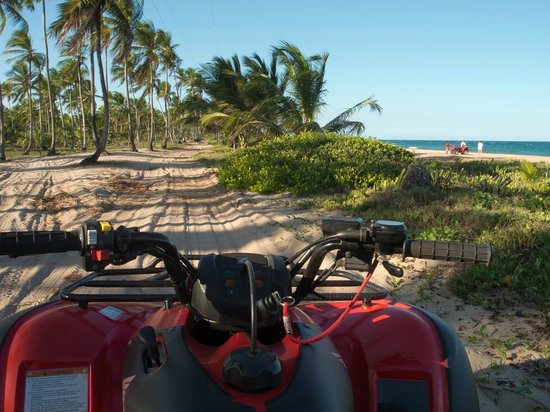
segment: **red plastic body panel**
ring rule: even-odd
[[[33,370],[81,367],[89,367],[89,411],[122,411],[122,367],[128,343],[141,326],[150,325],[156,328],[165,328],[185,324],[189,310],[179,305],[167,310],[155,304],[137,303],[116,303],[110,304],[123,312],[121,316],[113,320],[98,311],[109,304],[90,304],[86,310],[71,302],[56,302],[37,309],[17,321],[10,331],[0,353],[0,410],[22,412],[24,408],[25,384],[25,372]],[[330,337],[347,368],[353,385],[355,411],[377,411],[377,379],[400,379],[425,381],[428,385],[431,411],[448,411],[448,395],[446,375],[446,365],[437,331],[428,319],[412,307],[402,304],[383,300],[366,307],[357,306]],[[286,339],[269,347],[279,354],[283,367],[283,385],[264,394],[248,395],[231,390],[221,381],[221,364],[231,350],[249,344],[248,335],[238,332],[222,346],[216,347],[201,345],[189,336],[185,339],[191,352],[203,366],[217,384],[239,402],[264,410],[265,400],[273,398],[292,382],[292,375],[299,352],[299,346]],[[317,323],[323,330],[332,323],[346,306],[348,302],[326,302],[311,304],[304,304],[294,311],[294,320],[307,323]]]
[[[89,411],[120,411],[122,402],[121,393],[121,379],[122,363],[129,340],[135,335],[136,330],[159,306],[150,305],[116,304],[115,306],[124,312],[118,319],[112,320],[98,312],[104,305],[90,304],[89,308],[84,309],[73,303],[65,302],[56,302],[37,309],[19,320],[10,331],[0,354],[0,403],[2,411],[24,411],[25,375],[26,371],[33,370],[84,367],[89,367]]]
[[[377,379],[401,379],[427,381],[429,390],[430,402],[430,411],[449,411],[446,365],[438,333],[431,321],[412,307],[401,303],[382,300],[365,307],[359,306],[353,309],[331,336],[333,341],[348,369],[353,386],[355,411],[376,411],[377,399]],[[301,309],[325,330],[347,304],[340,302],[329,302],[303,305]]]
[[[299,345],[292,343],[287,337],[280,342],[269,346],[269,349],[277,353],[280,361],[282,370],[281,385],[269,391],[260,393],[245,393],[234,390],[223,381],[222,373],[223,369],[223,363],[232,350],[241,347],[250,347],[250,340],[248,334],[240,332],[232,336],[229,340],[219,347],[214,350],[210,347],[203,345],[195,341],[187,335],[186,338],[189,343],[188,347],[195,358],[201,363],[208,373],[217,384],[223,388],[226,393],[230,394],[231,398],[240,403],[253,407],[258,411],[265,410],[265,403],[279,396],[291,382],[293,374],[299,354]],[[265,346],[260,344],[259,347]]]

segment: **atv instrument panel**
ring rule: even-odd
[[[191,306],[206,320],[225,329],[248,329],[250,324],[250,290],[248,276],[242,261],[246,257],[254,267],[256,304],[258,312],[258,323],[260,327],[270,326],[279,320],[281,307],[271,297],[276,292],[281,296],[286,296],[290,294],[290,276],[283,257],[274,255],[246,254],[219,254],[210,254],[202,257],[200,261],[197,274],[198,280],[193,286]]]

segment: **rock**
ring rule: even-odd
[[[406,190],[410,189],[414,187],[432,187],[432,181],[431,176],[428,170],[424,167],[418,164],[410,164],[407,168],[405,174],[401,183],[401,188]]]

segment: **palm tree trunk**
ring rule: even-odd
[[[33,137],[33,132],[32,128],[33,126],[33,122],[32,97],[32,92],[31,81],[30,76],[32,72],[32,63],[30,59],[29,60],[29,76],[28,83],[29,81],[28,94],[28,98],[29,120],[29,139],[27,147],[23,153],[24,155],[28,155],[30,153]]]
[[[53,97],[51,87],[50,73],[49,66],[49,51],[47,37],[47,30],[46,13],[45,0],[42,0],[43,22],[43,30],[45,46],[45,57],[46,77],[47,83],[49,104],[51,109],[51,144],[49,149],[47,153],[49,155],[56,155],[56,140],[55,117],[55,107],[53,103]]]
[[[69,112],[70,118],[71,144],[71,148],[74,148],[75,144],[75,130],[74,111],[72,93],[74,89],[74,88],[69,90]]]
[[[63,134],[64,147],[66,147],[68,146],[67,141],[67,137],[64,122],[64,116],[63,107],[61,102],[59,102],[60,106],[59,109],[61,120],[62,136]],[[54,101],[54,109],[55,107],[55,99]]]
[[[198,120],[196,121],[195,130],[195,141],[197,141],[197,142],[202,140],[202,132],[200,122],[200,120]],[[194,111],[194,115],[196,119],[200,119],[201,116],[201,115],[200,111],[196,110]]]
[[[106,66],[104,74],[105,81],[107,93],[108,95],[109,90],[109,86],[108,71],[108,67]],[[108,47],[105,47],[105,62],[108,62]]]
[[[82,80],[80,63],[79,62],[77,69],[78,88],[79,92],[79,96],[80,106],[82,121],[82,149],[84,152],[87,148],[86,129],[86,122],[84,104],[83,96],[82,91]]]
[[[31,151],[32,141],[32,124],[34,120],[32,112],[32,91],[30,85],[29,87],[28,95],[29,109],[29,141],[27,145],[27,147],[23,153],[24,155],[28,155]],[[29,60],[29,73],[31,73],[31,69],[30,71],[31,65]],[[30,78],[29,80],[29,86],[30,84]]]
[[[38,117],[39,127],[39,146],[40,150],[48,148],[44,146],[44,138],[43,119],[42,98],[42,96],[39,92],[39,98],[38,105],[39,103],[38,109],[38,113],[39,119]]]
[[[139,143],[141,140],[141,118],[136,98],[134,89],[132,87],[132,97],[135,102],[136,102],[135,109],[136,129],[136,139]]]
[[[139,143],[141,140],[141,116],[138,111],[138,109],[136,109],[136,138]]]
[[[0,81],[0,161],[4,161],[6,160],[5,151],[6,139],[6,134],[4,122],[4,112],[3,101],[2,88],[2,84]]]
[[[96,163],[100,156],[105,151],[109,132],[109,125],[110,119],[108,90],[107,87],[101,52],[101,16],[99,16],[96,25],[97,34],[96,39],[96,51],[98,70],[103,97],[103,127],[100,139],[96,144],[96,151],[89,157],[82,160],[82,164]]]
[[[11,141],[13,147],[16,143],[15,132],[14,118],[13,113],[10,117],[10,121],[11,129],[13,132],[11,134]],[[12,114],[12,108],[10,98],[8,101],[8,109]],[[0,101],[0,108],[2,111],[1,115],[4,116],[3,107],[3,105]]]
[[[128,138],[129,148],[131,152],[136,152],[138,151],[135,145],[134,138],[134,133],[132,123],[131,109],[131,105],[129,89],[128,61],[126,57],[124,60],[124,72],[126,92],[127,111],[128,129]]]
[[[99,140],[97,128],[96,106],[95,97],[95,71],[94,52],[94,48],[90,45],[90,90],[91,112],[91,123],[92,135],[94,142],[97,148]]]
[[[150,118],[151,122],[150,123],[150,133],[148,143],[149,150],[154,150],[153,148],[154,128],[154,116],[153,95],[154,89],[153,70],[151,70],[150,79]]]
[[[165,112],[165,135],[162,146],[163,149],[166,149],[169,136],[170,124],[169,112],[168,105],[168,70],[166,67],[165,72],[166,79],[165,86],[164,100]]]

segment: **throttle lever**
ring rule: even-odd
[[[404,270],[400,267],[386,260],[383,260],[382,263],[387,272],[392,276],[400,278],[404,276]]]

